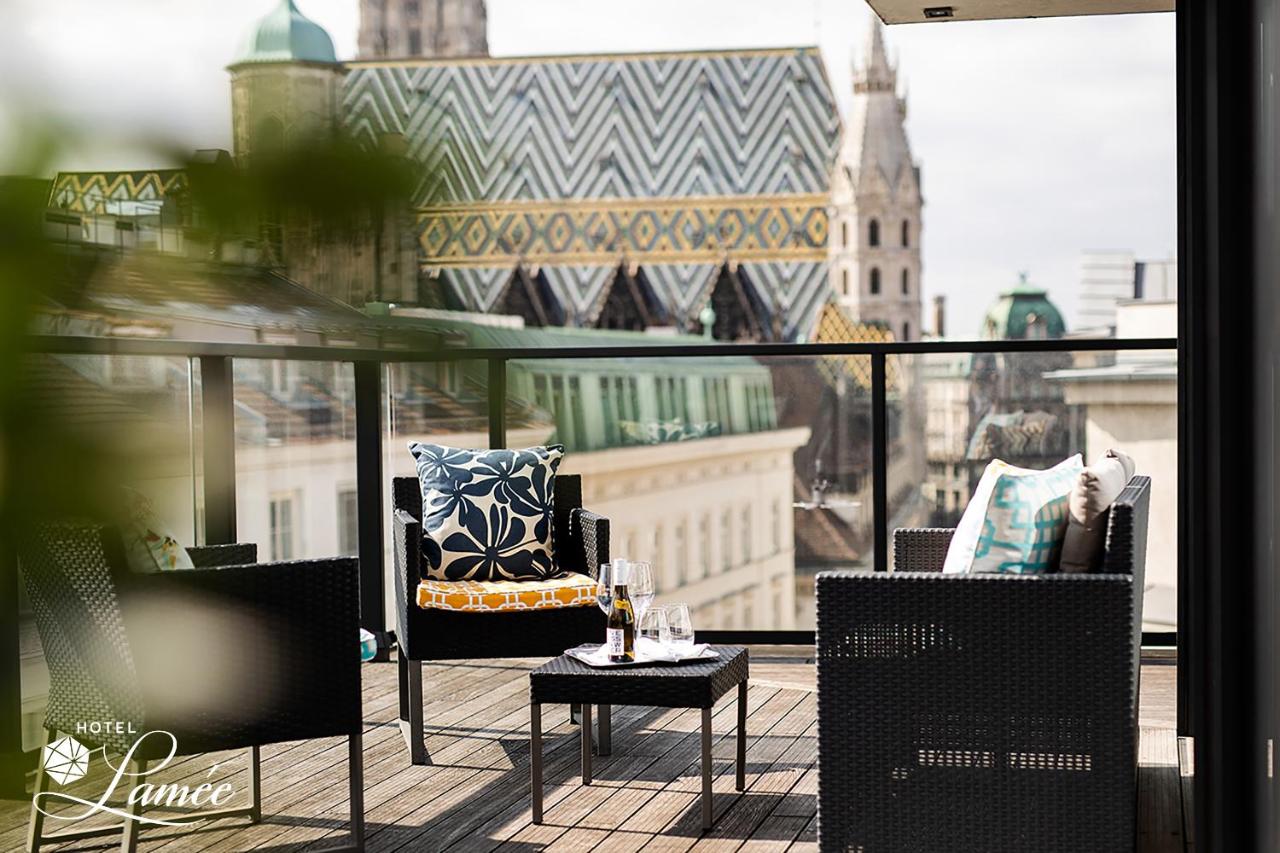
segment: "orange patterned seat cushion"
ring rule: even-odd
[[[450,581],[427,579],[421,580],[417,593],[417,602],[420,608],[470,612],[503,612],[587,606],[596,606],[596,582],[586,574],[570,573],[560,577],[546,580],[514,581]]]

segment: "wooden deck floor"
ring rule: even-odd
[[[606,850],[815,850],[816,757],[814,671],[809,649],[754,648],[749,698],[747,792],[734,792],[732,772],[734,701],[723,699],[714,716],[715,800],[718,825],[704,836],[699,830],[698,712],[631,707],[614,708],[612,755],[595,761],[596,780],[588,789],[579,785],[577,728],[569,725],[565,708],[544,708],[546,810],[543,826],[529,823],[527,671],[542,661],[510,660],[428,665],[425,674],[427,743],[434,765],[411,767],[397,725],[396,667],[393,663],[366,666],[364,751],[368,844],[369,851]],[[242,850],[300,850],[344,841],[347,828],[346,741],[326,740],[263,749],[264,821],[251,827],[243,818],[207,822],[179,831],[161,827],[143,830],[140,850],[173,853]],[[1140,819],[1140,853],[1173,853],[1184,849],[1174,715],[1173,666],[1146,665],[1143,672]],[[233,805],[245,801],[245,753],[183,759],[155,777],[157,782],[231,780],[238,791]],[[0,804],[0,850],[23,850],[28,808],[19,802]],[[67,789],[96,800],[105,786],[106,772],[99,758],[88,778]],[[56,849],[93,849],[95,841]]]

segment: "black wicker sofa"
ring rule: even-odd
[[[1138,678],[1150,479],[1136,475],[1110,507],[1103,566],[1098,574],[1001,575],[997,574],[943,575],[941,569],[952,530],[910,529],[896,531],[893,573],[822,573],[817,576],[818,794],[819,847],[823,851],[991,853],[1133,851],[1136,831]]]

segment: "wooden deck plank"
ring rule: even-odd
[[[816,759],[814,669],[811,649],[753,648],[748,724],[748,792],[735,791],[733,767],[736,701],[726,696],[713,715],[713,790],[718,824],[706,835],[700,830],[699,712],[678,709],[614,708],[613,755],[595,759],[596,783],[583,789],[578,774],[578,727],[568,724],[566,708],[553,706],[544,713],[546,823],[533,827],[529,813],[527,673],[539,660],[478,661],[428,665],[424,677],[426,740],[434,765],[411,767],[398,727],[397,671],[394,662],[364,668],[366,807],[370,851],[489,851],[501,847],[566,851],[816,851]],[[140,849],[152,853],[202,853],[255,849],[289,851],[338,842],[347,831],[346,747],[344,738],[268,746],[263,751],[264,823],[251,827],[242,819],[203,824],[199,831],[143,830]],[[1190,833],[1181,803],[1191,781],[1180,772],[1174,717],[1174,667],[1150,664],[1143,669],[1141,720],[1138,836],[1140,853],[1181,852]],[[174,762],[161,781],[194,782],[231,777],[243,792],[245,753],[227,755],[217,774],[207,778],[212,756]],[[0,802],[0,849],[22,849],[29,803]],[[96,796],[104,779],[92,776],[68,789]],[[48,849],[103,849],[107,839],[100,842]]]

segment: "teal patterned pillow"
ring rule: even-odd
[[[423,497],[423,548],[425,577],[437,580],[538,580],[556,574],[553,548],[554,478],[564,453],[561,445],[514,450],[467,450],[411,441],[408,448],[414,457]]]
[[[989,464],[957,527],[947,554],[944,573],[981,572],[1035,574],[1056,571],[1068,521],[1068,497],[1083,465],[1079,454],[1043,471],[1019,468],[997,459]]]

